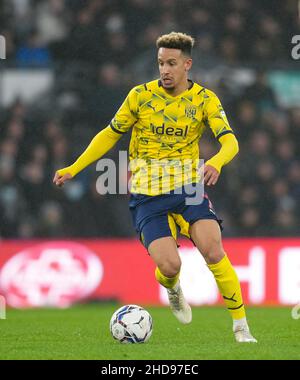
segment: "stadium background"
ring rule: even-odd
[[[112,266],[118,266],[118,257],[122,257],[122,246],[130,242],[126,273],[131,273],[136,265],[143,265],[152,273],[153,267],[142,248],[137,244],[128,209],[128,195],[101,195],[96,192],[95,182],[98,174],[93,164],[60,191],[52,185],[54,171],[71,163],[83,150],[94,135],[108,124],[130,88],[158,76],[156,57],[155,40],[161,34],[175,30],[192,34],[196,40],[191,78],[217,93],[240,143],[239,157],[224,168],[218,184],[209,194],[218,213],[225,222],[224,237],[232,239],[227,241],[228,252],[233,251],[233,263],[251,267],[250,251],[258,245],[264,252],[263,263],[271,255],[275,263],[266,267],[273,273],[264,275],[269,296],[261,297],[259,302],[293,304],[299,299],[298,271],[294,271],[292,296],[280,298],[281,290],[276,293],[273,288],[280,283],[278,258],[282,249],[289,249],[285,272],[299,267],[300,241],[287,238],[299,236],[300,216],[300,83],[299,61],[291,59],[291,37],[300,33],[297,1],[259,0],[200,0],[125,0],[43,0],[0,0],[0,34],[6,38],[7,58],[0,61],[0,224],[0,267],[14,254],[47,241],[76,241],[84,246],[92,244],[97,255],[102,259],[103,250],[114,247],[107,265],[111,271],[111,287],[115,289],[119,283]],[[200,143],[203,158],[211,157],[219,147],[208,132]],[[127,149],[130,136],[124,136],[115,148],[106,156],[118,161],[118,151]],[[112,292],[102,295],[100,285],[92,296],[118,298],[119,294]],[[234,244],[240,244],[239,238],[260,238],[259,243],[255,240],[247,240],[236,249]],[[111,245],[104,247],[101,238],[110,239]],[[245,300],[256,303],[254,299],[247,293]],[[6,294],[7,289],[4,285],[2,271],[2,293]],[[153,301],[152,296],[137,301]],[[267,237],[287,239],[269,241]],[[128,303],[130,296],[120,300]],[[251,277],[243,272],[247,282]],[[138,294],[132,289],[132,298]]]

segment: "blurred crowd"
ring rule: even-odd
[[[206,60],[215,59],[232,64],[240,63],[281,61],[290,55],[290,38],[299,31],[297,12],[297,0],[169,0],[0,0],[0,33],[6,37],[8,48],[8,58],[18,66],[48,66],[57,59],[86,61],[96,63],[115,61],[120,65],[126,64],[140,51],[153,51],[153,46],[158,35],[175,30],[180,30],[192,34],[197,40],[197,49]]]
[[[140,62],[141,68],[147,69],[146,57],[155,57],[155,41],[158,35],[175,30],[191,33],[197,40],[197,51],[206,63],[221,62],[227,65],[246,65],[259,62],[263,69],[275,61],[282,62],[290,58],[290,36],[297,33],[296,1],[262,0],[258,1],[242,0],[219,1],[215,0],[84,0],[0,0],[0,34],[6,36],[8,64],[18,67],[49,67],[55,71],[55,87],[32,105],[18,99],[11,105],[0,111],[0,236],[5,238],[58,237],[129,237],[135,235],[128,209],[128,195],[100,195],[96,190],[97,173],[93,164],[60,190],[54,187],[52,180],[55,170],[71,163],[83,150],[94,135],[108,124],[130,88],[144,80],[152,80],[153,68],[142,78],[135,73],[135,62]],[[255,81],[237,93],[223,83],[215,83],[212,87],[220,97],[240,144],[240,155],[229,165],[223,168],[218,185],[208,191],[218,213],[224,220],[224,236],[294,236],[300,233],[300,107],[285,109],[281,106],[267,80],[265,71],[256,70]],[[220,147],[207,132],[199,144],[204,158],[210,158]],[[127,149],[130,136],[126,134],[106,157],[118,160],[118,151]]]
[[[227,103],[225,97],[223,103],[231,125],[239,141],[240,151],[236,159],[223,169],[217,186],[209,192],[225,222],[224,234],[228,236],[298,236],[300,231],[300,106],[284,109],[278,104],[274,93],[268,84],[264,73],[258,72],[254,83],[246,88],[237,98],[233,97]],[[199,142],[205,159],[211,157],[216,151],[216,147],[209,136]]]

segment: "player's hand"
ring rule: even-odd
[[[211,186],[216,184],[218,180],[220,174],[217,169],[210,165],[204,165],[204,184],[208,186]]]
[[[62,187],[64,184],[66,182],[71,179],[72,179],[72,175],[69,173],[63,174],[65,175],[60,175],[58,171],[57,171],[53,179],[53,183],[57,186]]]

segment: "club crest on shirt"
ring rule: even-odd
[[[196,114],[197,110],[195,106],[187,106],[185,109],[185,113],[186,117],[191,118],[193,118]]]

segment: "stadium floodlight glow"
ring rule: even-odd
[[[0,35],[0,59],[6,59],[6,41],[4,36]]]

